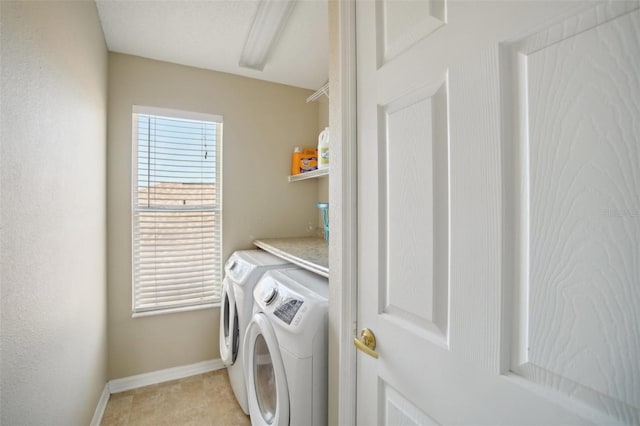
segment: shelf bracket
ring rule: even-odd
[[[328,97],[329,99],[329,84],[328,82],[306,99],[306,103],[307,103],[318,100],[320,98],[324,95]]]

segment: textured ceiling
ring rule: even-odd
[[[238,62],[258,5],[258,1],[237,0],[96,0],[98,11],[109,50],[169,62],[230,73],[315,90],[322,86],[328,79],[327,0],[297,0],[290,17],[268,59],[263,72],[239,67]]]

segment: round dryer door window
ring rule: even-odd
[[[239,327],[238,312],[237,305],[234,304],[233,312],[234,312],[233,318],[234,318],[233,322],[231,343],[232,355],[232,364],[236,362],[239,350]]]
[[[264,314],[258,312],[253,318],[246,331],[244,353],[246,365],[247,387],[249,410],[253,426],[289,424],[289,396],[284,367],[280,350],[273,328]]]
[[[220,352],[222,361],[226,366],[233,365],[236,361],[238,355],[239,345],[239,325],[237,308],[234,295],[228,281],[226,279],[223,281],[221,314],[220,325]]]
[[[223,329],[224,339],[228,342],[229,337],[230,321],[230,304],[229,297],[226,291],[224,295],[223,312]]]

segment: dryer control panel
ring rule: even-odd
[[[233,256],[228,259],[225,265],[225,272],[227,277],[231,278],[234,282],[239,283],[243,283],[245,279],[249,276],[252,269],[252,265],[240,258]]]

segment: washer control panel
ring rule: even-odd
[[[278,289],[275,287],[271,287],[266,291],[263,299],[266,305],[269,305],[273,303],[276,299],[278,295]]]
[[[281,320],[287,324],[290,325],[295,316],[302,305],[303,305],[304,301],[299,299],[294,298],[290,298],[286,300],[274,310],[274,315]]]
[[[305,332],[309,327],[314,328],[326,320],[327,302],[326,296],[322,293],[313,290],[317,289],[327,293],[327,282],[320,279],[310,273],[297,269],[266,272],[256,285],[253,292],[254,300],[253,313],[260,312],[269,317],[273,325],[286,330],[291,333],[298,333]]]

